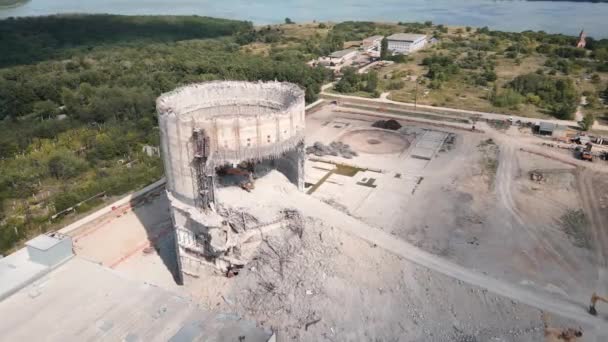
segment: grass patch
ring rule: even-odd
[[[567,234],[575,246],[580,248],[591,249],[591,241],[588,235],[588,231],[590,226],[590,222],[582,209],[568,209],[558,220],[559,225],[563,231]]]
[[[334,171],[330,171],[325,175],[315,184],[308,190],[307,194],[310,195],[314,193],[330,176],[334,173]]]
[[[488,119],[487,122],[488,125],[498,130],[505,131],[511,126],[511,123],[509,121],[505,120]]]
[[[336,169],[332,172],[339,175],[341,175],[351,177],[355,176],[359,171],[365,171],[365,169],[360,168],[352,166],[340,164],[336,164]]]
[[[482,176],[486,176],[489,188],[492,188],[494,185],[497,171],[498,167],[498,147],[492,139],[486,139],[478,144],[478,147],[482,154],[480,161],[482,172]]]
[[[306,192],[310,195],[315,192],[331,175],[336,174],[351,177],[355,176],[358,172],[367,170],[360,168],[343,164],[339,164],[335,163],[336,168],[329,172],[325,175],[315,184]]]

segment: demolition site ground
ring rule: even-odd
[[[402,126],[373,124],[390,117],[328,104],[306,117],[306,139],[305,192],[298,191],[282,174],[274,170],[255,180],[255,187],[250,193],[236,186],[220,188],[218,197],[249,220],[269,222],[290,210],[298,211],[298,225],[282,226],[251,234],[239,250],[250,261],[243,267],[224,274],[209,266],[208,274],[196,278],[184,275],[184,286],[177,285],[175,245],[167,198],[161,189],[73,233],[76,255],[102,264],[135,279],[145,281],[195,299],[203,307],[250,319],[277,331],[280,341],[535,341],[544,339],[540,306],[520,300],[523,292],[569,303],[580,310],[580,318],[558,308],[548,312],[555,327],[582,327],[586,341],[603,340],[607,332],[584,314],[591,292],[607,293],[606,262],[608,247],[608,177],[597,168],[592,169],[566,162],[571,155],[560,151],[541,156],[515,127],[499,132],[480,122],[474,133],[466,123],[395,120]],[[473,284],[462,279],[482,279]]]

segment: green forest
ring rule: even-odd
[[[0,20],[0,45],[2,49],[0,62],[0,253],[5,254],[25,239],[60,225],[62,216],[52,219],[54,215],[98,194],[109,196],[120,195],[154,182],[162,176],[162,164],[159,157],[142,153],[143,146],[159,146],[155,101],[158,95],[184,84],[218,79],[290,81],[299,84],[306,92],[306,101],[314,101],[323,83],[329,76],[324,69],[307,67],[302,54],[290,54],[278,49],[270,56],[253,55],[242,51],[241,46],[256,40],[264,40],[273,31],[256,29],[248,22],[199,17],[118,16],[108,15],[73,15]],[[101,204],[100,198],[79,205],[74,211],[83,212]],[[317,50],[327,42],[320,40]]]

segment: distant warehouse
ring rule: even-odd
[[[345,50],[337,51],[330,54],[329,57],[330,61],[335,64],[342,64],[353,59],[357,56],[357,49],[347,49]]]
[[[414,52],[423,48],[426,44],[427,40],[427,36],[422,34],[398,33],[387,37],[388,43],[388,50],[396,54],[408,54]]]

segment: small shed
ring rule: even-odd
[[[540,122],[539,125],[538,133],[541,135],[552,135],[555,130],[557,125],[553,123],[547,122]]]
[[[50,233],[41,235],[25,243],[31,261],[40,264],[50,267],[52,267],[73,256],[72,247],[72,241],[70,237],[57,233]]]

